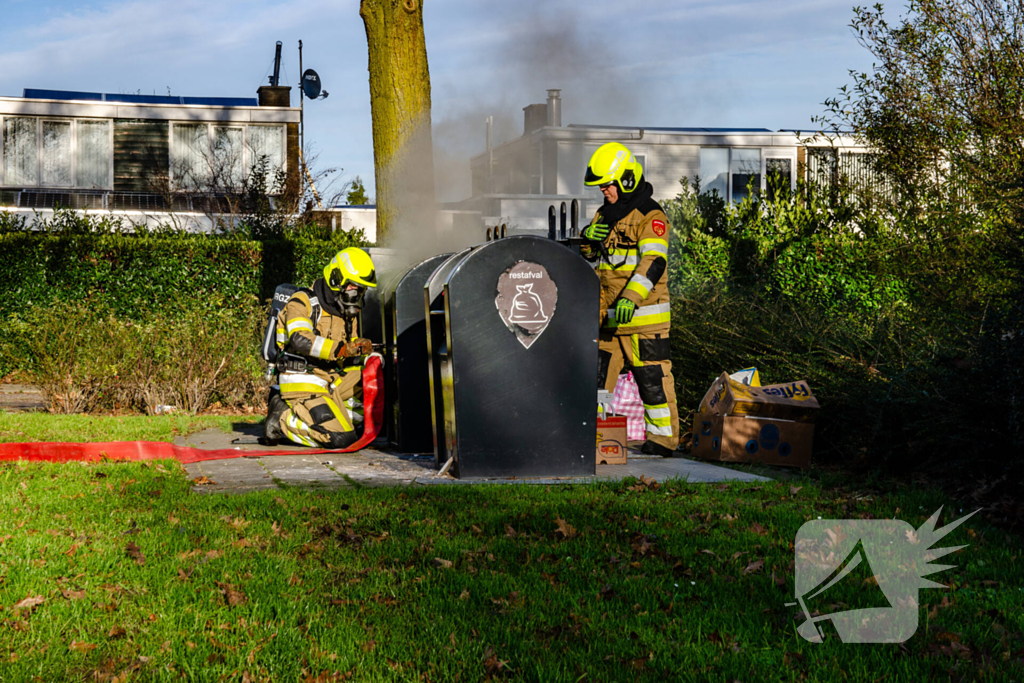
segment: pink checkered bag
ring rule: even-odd
[[[644,417],[644,410],[636,382],[631,373],[619,374],[612,402],[613,414],[627,417],[627,441],[644,441],[646,431]]]

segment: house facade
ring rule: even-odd
[[[817,173],[835,160],[845,168],[855,156],[866,151],[847,136],[824,136],[790,130],[774,131],[764,128],[651,128],[562,124],[560,91],[549,89],[547,102],[524,107],[524,135],[471,158],[472,195],[457,206],[480,211],[486,224],[508,222],[513,233],[548,234],[550,216],[560,217],[563,205],[577,204],[581,224],[586,223],[604,200],[598,189],[582,185],[587,161],[598,147],[612,141],[624,143],[642,164],[645,178],[653,184],[656,201],[674,197],[681,191],[680,180],[700,181],[701,191],[716,190],[726,201],[739,202],[752,190],[770,193],[777,187],[795,188],[799,176],[811,168]]]
[[[242,183],[258,160],[265,159],[270,194],[281,193],[288,184],[298,182],[299,162],[298,138],[299,108],[290,106],[288,87],[263,86],[255,98],[189,97],[112,94],[25,89],[23,97],[0,97],[0,208],[17,211],[51,210],[58,206],[76,209],[121,212],[134,219],[143,214],[176,211],[210,214],[210,203],[194,207],[197,196],[220,201],[241,189]]]

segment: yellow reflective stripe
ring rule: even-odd
[[[632,353],[631,365],[635,366],[639,364],[640,360],[639,347],[639,336],[635,334],[630,336],[631,341]]]
[[[289,320],[286,326],[286,330],[289,337],[298,330],[303,329],[313,332],[313,325],[311,320],[307,318],[298,318],[298,317]]]
[[[327,394],[328,392],[326,388],[315,384],[305,383],[289,383],[281,382],[279,386],[282,393],[299,393],[322,394]]]
[[[615,320],[615,309],[607,309],[607,314],[605,326],[612,328],[626,328],[670,322],[670,304],[660,304],[638,307],[630,323],[623,325],[619,325]]]
[[[282,374],[281,379],[282,383],[304,383],[313,384],[325,389],[328,387],[328,381],[313,374],[297,372],[289,372]]]
[[[321,359],[328,360],[331,358],[331,350],[333,345],[333,341],[320,336],[316,336],[311,351],[311,356]]]
[[[655,252],[663,254],[667,257],[668,253],[668,244],[667,240],[661,239],[645,239],[639,241],[639,253],[643,255],[650,252]]]
[[[352,366],[344,368],[343,370],[346,374],[347,373],[355,371],[361,371],[363,367],[356,365],[356,366]]]
[[[334,401],[330,398],[326,398],[325,402],[328,406],[337,420],[341,423],[343,430],[347,432],[353,429],[352,423],[347,418],[344,413]]]
[[[647,278],[638,274],[634,274],[628,283],[625,289],[636,293],[641,296],[641,300],[648,298],[650,291],[653,287],[653,283]]]

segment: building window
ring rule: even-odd
[[[66,187],[109,188],[111,184],[112,145],[110,121],[40,119],[32,117],[4,117],[2,127],[2,171],[0,175],[0,184],[7,186],[36,187]]]
[[[761,149],[735,148],[731,150],[730,168],[731,178],[731,202],[738,203],[747,198],[752,188],[755,193],[761,190]]]
[[[198,190],[208,188],[210,176],[209,128],[208,124],[174,124],[172,128],[171,151],[171,172],[176,189]]]
[[[719,148],[701,148],[699,173],[701,192],[717,191],[719,195],[728,202],[738,203],[747,198],[751,187],[756,193],[762,190],[762,151],[758,148]]]
[[[48,186],[68,187],[72,185],[72,151],[71,122],[42,120],[41,185]]]
[[[35,186],[38,181],[38,158],[37,119],[20,117],[4,117],[3,122],[3,181],[5,185],[20,185]]]
[[[174,124],[172,128],[171,147],[171,173],[176,189],[223,193],[240,191],[244,180],[261,159],[266,159],[267,192],[276,193],[279,173],[284,171],[285,159],[284,126],[227,126],[207,124]]]
[[[729,201],[728,185],[729,169],[729,148],[700,148],[700,160],[699,177],[701,192],[709,192],[716,191],[724,200]]]
[[[280,175],[285,171],[285,131],[283,126],[248,126],[246,130],[248,155],[246,169],[247,174],[264,158],[266,159],[266,172],[267,192],[274,194],[279,193],[283,188],[279,187]]]
[[[788,158],[766,158],[766,188],[769,201],[774,201],[776,190],[781,190],[784,197],[788,197],[792,186],[792,160]]]
[[[111,125],[109,121],[95,120],[81,120],[76,122],[75,168],[76,172],[75,184],[79,187],[100,189],[112,187],[111,176],[112,152],[111,135]]]

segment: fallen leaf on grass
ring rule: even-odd
[[[12,609],[18,610],[19,609],[32,609],[41,604],[46,600],[43,596],[30,596],[13,605]]]
[[[441,568],[452,568],[453,562],[449,560],[438,557],[434,557],[433,562],[434,566]]]
[[[354,671],[349,671],[344,673],[340,672],[326,672],[326,671],[315,675],[310,673],[303,679],[304,683],[336,683],[340,681],[346,681],[351,679],[354,675]]]
[[[361,646],[361,650],[364,652],[372,652],[375,648],[377,644],[375,640],[369,640],[364,642]]]
[[[296,574],[292,574],[287,581],[288,585],[292,586],[301,585],[302,581]]]
[[[510,525],[506,524],[505,527],[505,533],[506,537],[511,538],[515,537],[517,534],[516,530]]]
[[[752,562],[743,570],[743,574],[746,575],[759,571],[763,568],[764,564],[764,560],[758,560],[753,562]]]
[[[461,593],[460,594],[458,599],[463,601],[468,600],[470,596],[470,592],[466,589],[463,589]]]
[[[208,561],[219,558],[224,555],[223,551],[217,550],[212,550],[205,553],[204,560]]]
[[[215,485],[216,483],[205,476],[201,476],[195,478],[191,480],[194,485],[198,486],[211,485]]]
[[[126,635],[126,630],[120,626],[116,625],[107,632],[107,637],[113,639],[122,637]]]
[[[63,597],[69,600],[76,600],[84,598],[87,592],[83,590],[81,591],[63,590],[61,593]]]
[[[577,535],[577,530],[563,519],[559,517],[555,520],[557,527],[554,533],[556,537],[563,540],[572,538]]]
[[[83,652],[87,652],[93,650],[98,646],[95,644],[89,643],[73,640],[68,648],[73,651]]]
[[[236,541],[231,545],[236,548],[244,548],[253,546],[247,538],[243,538]]]
[[[69,549],[63,553],[66,556],[70,557],[74,555],[77,550],[80,546],[78,543],[73,543]]]
[[[758,535],[766,535],[766,531],[764,527],[758,523],[754,522],[748,529],[751,533]]]
[[[484,655],[483,665],[485,669],[485,675],[489,677],[493,676],[499,672],[508,664],[508,660],[500,660],[495,654],[493,647],[488,647],[485,652]]]
[[[795,495],[803,488],[802,486],[798,487],[794,486],[790,486],[790,491],[791,495]]]
[[[137,545],[133,542],[129,542],[125,549],[127,555],[133,559],[137,565],[141,566],[145,565],[145,556]]]
[[[246,594],[231,584],[220,582],[215,582],[218,588],[225,598],[227,605],[232,607],[245,604],[247,600]]]
[[[194,568],[189,570],[188,572],[184,571],[182,568],[178,568],[178,576],[179,580],[183,581],[187,581],[190,577],[194,571]]]

